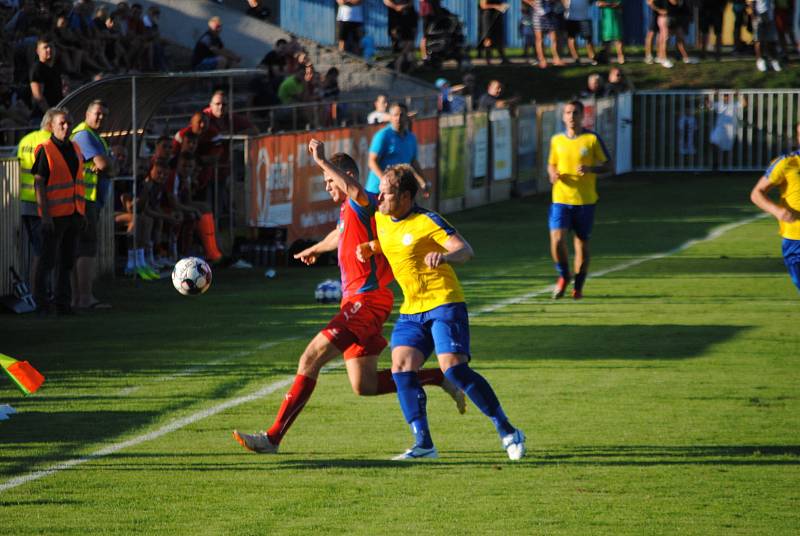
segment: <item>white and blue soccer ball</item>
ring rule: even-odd
[[[174,286],[179,293],[183,295],[197,295],[206,292],[210,286],[212,281],[212,272],[210,267],[203,259],[196,257],[188,257],[180,260],[175,264],[172,274],[172,281]]]
[[[316,286],[315,293],[315,298],[318,303],[338,303],[342,297],[341,283],[338,281],[329,279],[324,281],[323,281]]]

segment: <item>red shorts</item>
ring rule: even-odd
[[[377,355],[388,345],[382,334],[383,325],[390,315],[393,303],[393,293],[388,289],[379,289],[348,297],[342,301],[340,311],[321,332],[333,345],[343,353],[344,359],[352,359],[366,356]]]

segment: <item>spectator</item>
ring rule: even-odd
[[[155,254],[155,247],[161,243],[162,237],[165,232],[169,235],[182,221],[182,213],[164,210],[164,185],[169,173],[169,168],[166,160],[158,160],[150,169],[138,192],[137,206],[141,214],[149,220],[146,226],[151,226],[150,232],[145,232],[144,253],[144,259],[147,265],[157,269],[163,267],[164,263],[156,261]]]
[[[196,161],[192,153],[180,153],[178,160],[176,170],[169,176],[165,186],[165,195],[166,207],[173,212],[180,212],[182,216],[180,228],[180,241],[170,240],[170,251],[174,253],[179,250],[182,256],[188,254],[193,234],[197,231],[204,249],[204,257],[212,262],[219,262],[223,256],[217,245],[214,216],[208,203],[193,200],[192,190],[195,183],[195,173]]]
[[[262,4],[261,0],[248,0],[248,6],[247,15],[254,17],[261,20],[267,20],[271,15],[270,9]]]
[[[448,81],[443,78],[438,78],[435,82],[435,87],[439,90],[438,101],[438,111],[445,114],[451,112],[450,104],[451,104],[450,86]]]
[[[41,219],[39,215],[35,189],[35,180],[32,170],[35,159],[35,151],[39,145],[51,137],[51,130],[52,113],[54,109],[50,109],[45,113],[41,123],[40,129],[29,133],[22,138],[18,146],[17,153],[20,168],[19,177],[20,212],[22,228],[27,236],[32,255],[29,278],[31,285],[31,293],[35,296],[37,295],[36,280],[36,269],[42,253]]]
[[[727,0],[703,0],[700,10],[699,25],[699,30],[701,34],[701,58],[705,59],[710,39],[710,32],[713,28],[715,39],[715,43],[714,47],[715,53],[715,58],[718,62],[721,58],[722,30],[723,16],[725,8],[727,4]]]
[[[605,96],[605,90],[602,78],[600,74],[595,73],[588,75],[587,82],[587,86],[585,90],[581,92],[580,97],[582,99],[599,98]]]
[[[667,0],[646,0],[648,6],[650,10],[649,15],[650,13],[648,31],[645,37],[644,48],[644,62],[647,64],[654,64],[653,49],[653,41],[656,35],[659,31],[658,20],[659,22],[659,15],[667,15],[665,4]]]
[[[36,199],[41,220],[42,252],[36,271],[34,287],[37,293],[34,297],[37,304],[37,314],[44,315],[48,313],[46,285],[46,280],[52,268],[57,268],[55,283],[53,290],[55,311],[59,315],[74,314],[70,305],[70,275],[73,265],[77,231],[86,225],[82,164],[83,160],[79,149],[67,136],[70,124],[66,110],[50,110],[52,136],[41,144],[37,150],[32,170],[35,180]]]
[[[559,55],[557,36],[558,24],[555,12],[555,2],[558,0],[531,0],[534,12],[533,24],[537,57],[539,68],[547,68],[547,60],[544,54],[544,39],[545,33],[549,37],[553,64],[557,66],[563,66],[564,64]]]
[[[305,74],[305,66],[301,65],[296,67],[295,71],[288,75],[281,83],[278,89],[278,98],[281,104],[286,105],[297,103],[302,101],[305,88],[303,81]]]
[[[83,174],[84,185],[86,225],[79,232],[77,238],[75,267],[73,278],[72,306],[79,309],[111,309],[110,305],[97,299],[93,293],[97,252],[99,215],[105,203],[110,186],[109,180],[115,173],[108,146],[98,133],[105,118],[109,113],[104,101],[96,100],[90,103],[85,112],[85,120],[73,129],[72,139],[79,147],[84,159]]]
[[[215,16],[210,18],[208,22],[208,29],[200,38],[197,42],[194,49],[191,63],[192,69],[200,71],[231,68],[237,65],[241,62],[241,58],[231,50],[225,48],[224,44],[220,37],[222,30],[222,23],[220,18]]]
[[[276,81],[278,85],[285,75],[286,71],[287,62],[286,58],[287,54],[287,41],[281,38],[276,41],[274,47],[264,56],[259,64],[259,67],[265,68],[270,79]]]
[[[492,0],[480,0],[479,5],[481,24],[482,28],[481,39],[478,46],[479,50],[479,55],[482,48],[485,52],[487,65],[491,63],[491,49],[496,48],[503,64],[509,63],[504,51],[505,41],[505,12],[508,10],[509,4],[505,2],[499,2]]]
[[[177,155],[185,151],[190,151],[196,154],[199,166],[197,181],[198,185],[194,192],[199,201],[207,201],[211,192],[208,186],[215,175],[215,169],[222,152],[221,142],[218,129],[210,126],[206,115],[201,112],[196,112],[191,118],[189,126],[177,132],[173,140],[173,154]],[[196,137],[196,150],[191,151],[192,140],[187,140],[189,132]]]
[[[683,4],[683,0],[655,0],[655,5],[663,10],[667,14],[664,15],[659,12],[659,44],[658,61],[664,68],[672,68],[674,65],[667,55],[667,44],[670,36],[674,34],[676,42],[676,46],[685,64],[696,62],[689,56],[685,46],[683,27],[685,22],[685,12]]]
[[[427,58],[427,37],[428,29],[435,20],[441,9],[440,0],[419,0],[419,15],[422,20],[422,37],[420,41],[420,57],[424,62]]]
[[[751,12],[753,20],[754,36],[754,44],[757,69],[761,72],[765,72],[768,70],[765,55],[771,57],[770,62],[770,66],[777,72],[783,70],[777,58],[777,32],[775,23],[774,0],[748,0],[748,8]]]
[[[406,72],[414,66],[413,52],[418,22],[418,15],[414,8],[413,0],[382,0],[388,11],[388,30],[393,50],[398,56],[394,62],[395,71]]]
[[[415,135],[409,129],[410,125],[407,107],[403,104],[398,102],[392,104],[389,109],[390,115],[389,124],[374,135],[369,148],[368,164],[370,171],[365,190],[377,194],[381,176],[388,167],[397,164],[410,164],[421,189],[426,197],[429,196],[429,186],[423,177],[422,170],[417,158],[417,141]]]
[[[612,67],[609,72],[608,79],[605,90],[606,96],[616,96],[631,90],[631,88],[628,81],[619,67]]]
[[[156,6],[150,6],[142,20],[144,29],[143,38],[145,59],[144,63],[146,70],[157,71],[163,72],[169,70],[163,44],[160,34],[158,22],[160,17],[160,9]]]
[[[581,37],[585,40],[588,59],[592,65],[596,65],[595,52],[592,41],[593,37],[592,26],[592,22],[590,14],[590,0],[568,0],[567,7],[565,14],[565,26],[569,51],[575,63],[579,63],[579,55],[576,46],[576,38]]]
[[[338,100],[340,94],[340,90],[338,82],[339,70],[335,67],[330,67],[326,73],[322,81],[321,90],[321,96],[323,100],[332,101]]]
[[[462,84],[456,85],[451,88],[452,92],[461,95],[468,103],[468,107],[467,111],[470,111],[476,108],[480,95],[475,76],[473,72],[465,72],[462,78]]]
[[[360,42],[363,34],[364,18],[364,12],[362,4],[362,0],[336,0],[338,6],[336,18],[338,42],[338,47],[340,51],[352,53],[358,55],[360,54]]]
[[[741,54],[745,52],[745,45],[741,37],[741,32],[743,28],[749,33],[752,33],[752,28],[751,15],[748,11],[747,6],[747,0],[732,0],[732,7],[734,15],[733,40],[734,44],[734,52],[737,54]]]
[[[487,87],[487,92],[480,97],[477,108],[480,111],[488,112],[494,109],[508,108],[512,103],[512,99],[503,99],[502,96],[504,89],[503,84],[497,80],[491,80]]]
[[[775,0],[775,23],[781,49],[781,56],[784,61],[788,61],[788,56],[789,50],[794,50],[797,46],[793,35],[792,18],[794,4],[794,0]]]
[[[233,124],[233,132],[229,127],[228,103],[225,91],[221,90],[216,90],[212,95],[208,105],[203,111],[211,128],[223,134],[239,134],[243,133],[251,135],[256,135],[258,131],[245,115],[238,113],[234,113],[232,118]]]
[[[622,14],[623,4],[622,0],[600,0],[595,3],[600,8],[601,20],[601,39],[603,43],[603,53],[604,57],[608,58],[608,44],[613,42],[616,50],[618,64],[624,64],[625,62],[622,39]]]
[[[370,124],[384,123],[389,121],[388,106],[388,101],[387,96],[383,94],[379,94],[374,101],[374,110],[367,115],[367,123]]]
[[[533,19],[534,15],[533,10],[533,0],[522,0],[520,7],[521,8],[519,25],[518,27],[519,35],[523,43],[523,49],[522,56],[525,58],[530,58],[530,51],[534,49],[534,40]]]
[[[62,71],[55,65],[54,50],[52,44],[45,38],[39,38],[36,48],[37,60],[32,67],[29,76],[32,101],[32,113],[34,117],[42,117],[46,110],[56,106],[63,98],[63,88]]]

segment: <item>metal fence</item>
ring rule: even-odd
[[[19,209],[19,166],[17,158],[1,158],[0,163],[0,296],[11,293],[12,287],[12,279],[9,267],[13,267],[23,278],[28,274],[24,272],[20,252],[17,246],[20,242],[21,228]]]
[[[675,91],[637,91],[634,98],[634,169],[644,171],[752,171],[765,169],[772,159],[795,148],[797,143],[795,126],[800,118],[800,90],[760,90],[751,89],[738,91],[727,90]]]

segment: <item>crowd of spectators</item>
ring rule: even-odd
[[[0,62],[4,71],[0,84],[0,128],[22,127],[37,124],[45,110],[55,106],[69,90],[91,80],[111,74],[134,72],[167,71],[169,66],[159,28],[160,9],[153,4],[145,9],[141,3],[118,2],[112,9],[93,0],[22,0],[18,2],[0,3],[0,39],[5,44],[0,49]]]
[[[752,45],[758,70],[764,72],[770,68],[781,71],[781,61],[787,61],[789,53],[798,48],[793,36],[791,17],[794,6],[794,0],[646,0],[650,13],[650,22],[645,39],[645,62],[651,64],[657,63],[666,68],[673,68],[675,56],[685,63],[694,63],[706,59],[713,40],[714,59],[722,58],[722,41],[730,39],[734,44],[733,53],[738,55],[749,54],[748,45],[742,38],[742,30],[746,29],[752,36]],[[575,63],[580,62],[576,39],[580,37],[585,45],[587,62],[593,65],[609,62],[613,56],[618,64],[624,64],[626,60],[624,49],[625,38],[622,21],[623,0],[522,0],[520,22],[518,30],[523,43],[523,54],[526,58],[534,50],[536,63],[541,69],[551,65],[560,66],[565,64],[562,58],[564,47]],[[479,58],[483,49],[489,62],[488,46],[502,48],[504,22],[503,17],[509,4],[481,0],[482,24],[478,44]],[[699,42],[699,59],[690,55],[686,40],[691,25],[696,19]],[[593,42],[593,23],[590,11],[592,3],[599,8],[600,50],[596,52]],[[731,2],[734,19],[731,35],[723,35],[723,14]],[[677,55],[672,57],[666,48],[674,39]],[[546,40],[550,46],[550,59],[545,54]]]

